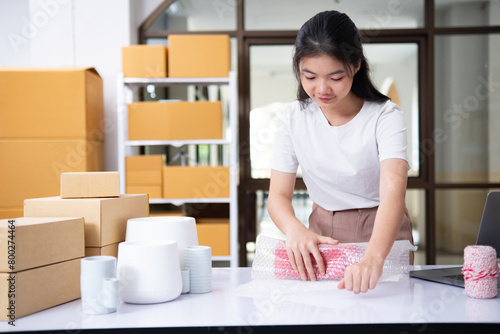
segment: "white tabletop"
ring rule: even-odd
[[[0,322],[0,331],[33,331],[138,328],[173,328],[196,329],[200,327],[213,327],[222,333],[239,332],[244,328],[252,328],[252,334],[273,325],[271,332],[277,332],[280,326],[301,325],[332,325],[337,326],[348,325],[361,326],[365,325],[406,326],[413,332],[432,326],[453,325],[463,329],[472,324],[479,323],[487,324],[489,328],[500,332],[500,298],[485,300],[479,300],[468,297],[461,288],[415,279],[404,280],[397,282],[380,282],[375,289],[365,294],[356,295],[348,291],[333,289],[318,291],[300,292],[283,294],[278,291],[259,297],[242,297],[237,292],[238,286],[250,282],[251,268],[213,268],[213,291],[205,294],[184,294],[171,302],[149,305],[120,304],[116,313],[95,316],[83,315],[81,311],[81,301],[77,300],[17,319],[14,327],[5,322]]]

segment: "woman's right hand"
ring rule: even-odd
[[[325,275],[326,271],[325,263],[319,250],[318,244],[329,244],[333,245],[338,244],[338,241],[332,238],[319,235],[309,230],[303,225],[302,226],[288,230],[285,243],[288,256],[293,269],[298,271],[302,280],[306,281],[308,277],[313,281],[316,281],[316,276],[312,265],[311,254],[318,265],[319,274]]]

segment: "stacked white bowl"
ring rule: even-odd
[[[185,259],[185,264],[190,274],[190,293],[206,293],[212,291],[212,273],[211,252],[211,248],[207,246],[187,246],[184,253]]]

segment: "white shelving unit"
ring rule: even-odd
[[[118,75],[117,85],[118,161],[118,169],[120,173],[120,187],[121,193],[125,193],[125,157],[135,155],[134,147],[159,145],[179,147],[192,144],[229,145],[230,194],[229,198],[190,198],[168,199],[150,199],[150,205],[159,204],[172,204],[177,206],[187,203],[230,203],[230,219],[230,256],[214,256],[213,261],[229,261],[231,267],[238,267],[238,200],[237,196],[238,156],[237,125],[237,101],[236,74],[232,70],[228,77],[222,78],[124,78],[122,73]],[[229,97],[228,122],[230,131],[223,140],[211,140],[128,140],[128,104],[134,102],[132,87],[144,87],[152,84],[156,87],[165,87],[179,85],[193,85],[197,86],[220,85],[229,85]]]

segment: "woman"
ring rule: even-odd
[[[337,287],[358,293],[374,289],[382,273],[383,263],[396,239],[412,241],[411,225],[405,205],[407,174],[409,168],[406,152],[407,144],[405,120],[400,109],[374,87],[369,77],[369,68],[363,53],[359,31],[347,15],[334,11],[328,11],[317,14],[303,25],[297,36],[293,61],[294,71],[299,82],[298,100],[286,106],[281,116],[281,122],[277,132],[273,155],[268,210],[275,224],[286,236],[286,248],[293,268],[299,271],[302,279],[316,280],[310,256],[316,260],[320,274],[325,274],[325,267],[317,244],[336,244],[340,242],[369,242],[365,253],[360,262],[347,268],[343,279],[339,283]],[[310,196],[314,203],[308,230],[296,217],[291,203],[297,171],[299,164]]]

